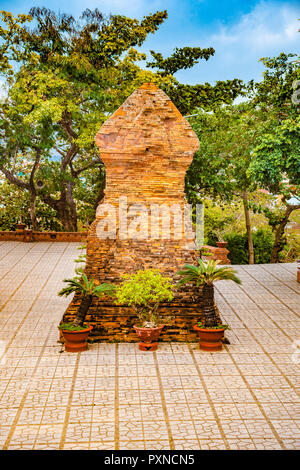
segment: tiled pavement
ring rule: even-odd
[[[300,349],[298,354],[292,341],[300,340],[300,322],[299,285],[296,281],[296,268],[294,264],[244,266],[237,267],[243,282],[242,286],[223,281],[217,284],[216,297],[224,322],[229,323],[233,329],[226,334],[232,343],[219,353],[200,352],[197,344],[160,344],[156,353],[138,351],[136,344],[94,344],[84,353],[60,353],[57,325],[69,300],[55,296],[62,284],[61,280],[73,273],[73,259],[79,255],[75,243],[33,243],[1,242],[0,247],[0,445],[2,449],[261,449],[300,449],[300,382],[299,377]]]

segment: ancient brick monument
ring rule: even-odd
[[[186,223],[184,184],[185,174],[199,145],[198,139],[189,124],[183,117],[165,93],[153,84],[145,83],[129,97],[119,109],[106,121],[97,134],[96,142],[106,169],[106,184],[105,197],[97,209],[96,219],[92,225],[88,234],[86,273],[88,277],[96,279],[100,282],[119,283],[122,274],[135,272],[139,269],[157,269],[174,278],[174,273],[186,263],[195,264],[199,254],[195,248],[194,237]],[[94,326],[91,336],[93,340],[108,341],[138,341],[132,326],[136,320],[128,306],[116,306],[110,299],[95,299],[86,320]],[[162,341],[183,341],[196,340],[192,327],[201,316],[201,297],[197,289],[187,289],[179,291],[171,304],[161,306],[160,312],[164,315],[173,317],[171,324],[166,327],[161,337]],[[77,309],[80,299],[76,294],[64,316],[63,321],[70,321]]]

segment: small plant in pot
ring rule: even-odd
[[[224,236],[229,232],[226,230],[217,229],[213,231],[213,232],[217,238],[216,244],[218,248],[224,248],[226,247],[228,243],[224,238]]]
[[[241,285],[240,279],[236,275],[236,271],[229,267],[218,267],[219,261],[211,260],[205,264],[201,259],[198,259],[199,266],[190,265],[186,264],[177,274],[183,277],[178,283],[179,287],[185,284],[191,283],[202,289],[203,311],[204,320],[193,327],[199,336],[200,349],[211,351],[222,350],[222,340],[224,337],[224,330],[229,329],[228,325],[222,324],[216,310],[214,298],[214,282],[221,280],[231,280]]]
[[[163,302],[170,302],[173,298],[173,291],[174,287],[171,279],[162,275],[159,270],[140,270],[136,273],[122,276],[123,280],[116,288],[115,293],[115,302],[120,305],[128,305],[133,309],[138,319],[134,327],[135,330],[140,339],[139,349],[143,351],[155,351],[157,348],[157,341],[160,334],[165,325],[162,319],[157,312],[159,305]]]
[[[62,331],[63,336],[65,340],[65,350],[68,352],[79,352],[87,349],[87,342],[88,336],[93,327],[85,324],[84,323],[85,319],[94,296],[101,297],[105,295],[113,295],[114,290],[114,286],[107,283],[98,284],[94,279],[89,280],[85,274],[82,274],[81,277],[76,276],[72,279],[67,279],[63,281],[67,283],[66,287],[59,291],[58,296],[67,296],[73,293],[79,293],[82,297],[77,313],[73,321],[69,323],[61,323],[58,328]]]

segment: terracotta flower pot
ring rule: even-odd
[[[62,333],[65,340],[65,351],[70,352],[79,352],[87,350],[88,346],[87,340],[90,332],[91,331],[93,327],[89,325],[89,327],[79,331],[76,331],[62,330]]]
[[[223,242],[217,241],[219,242],[216,242],[218,248],[226,248],[226,244],[227,246],[228,242]]]
[[[17,232],[23,232],[26,226],[26,224],[21,223],[17,223],[15,227]]]
[[[141,341],[140,341],[139,345],[139,349],[143,351],[153,351],[157,350],[157,346],[158,346],[157,340],[161,332],[165,325],[161,325],[155,328],[149,328],[137,327],[135,324],[133,327]]]
[[[224,336],[225,327],[224,329],[217,329],[201,328],[196,325],[195,324],[193,328],[196,330],[199,340],[200,349],[208,351],[218,351],[222,349],[222,339]]]

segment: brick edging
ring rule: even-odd
[[[8,241],[31,242],[44,242],[48,241],[55,242],[85,242],[88,236],[88,232],[41,232],[29,230],[25,230],[9,231],[0,231],[0,241]]]

